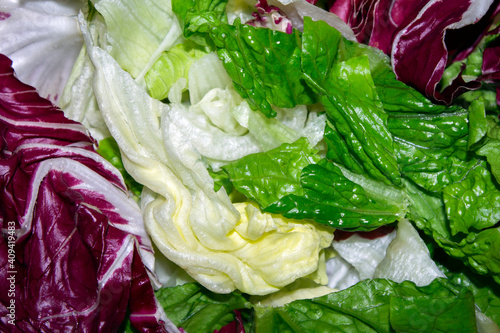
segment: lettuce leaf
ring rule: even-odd
[[[119,170],[123,177],[128,189],[133,196],[134,200],[139,203],[139,201],[143,186],[135,181],[128,173],[125,169],[122,162],[121,158],[121,154],[118,146],[115,140],[111,137],[104,139],[99,142],[99,147],[97,150],[97,152],[112,164],[115,168]]]
[[[187,283],[176,287],[168,288],[163,288],[157,291],[155,295],[169,317],[177,327],[181,328],[187,332],[193,333],[214,332],[221,329],[225,326],[236,320],[235,309],[240,311],[250,309],[251,305],[240,293],[236,292],[224,295],[213,293],[196,283]]]
[[[301,186],[301,174],[304,167],[319,161],[319,157],[316,150],[311,147],[306,139],[302,138],[291,144],[284,144],[277,148],[263,153],[249,155],[234,162],[224,166],[223,170],[229,174],[231,182],[236,189],[247,197],[256,200],[262,207],[266,207],[284,197],[290,194],[294,194],[299,195],[303,193]]]
[[[282,215],[289,218],[300,219],[312,219],[316,222],[347,230],[370,230],[385,224],[391,223],[404,216],[405,208],[403,194],[378,182],[368,181],[357,175],[352,174],[325,160],[321,160],[305,139],[300,139],[292,144],[286,144],[265,153],[252,154],[232,163],[223,166],[224,172],[228,174],[231,182],[236,190],[259,203],[263,211]]]
[[[428,332],[443,331],[476,332],[476,324],[473,294],[465,289],[455,287],[444,279],[436,279],[430,285],[423,287],[418,287],[407,281],[400,284],[384,279],[373,280],[365,280],[347,289],[320,297],[307,300],[298,300],[277,308],[257,308],[255,327],[259,332],[307,332],[330,331],[355,332],[378,332],[409,331]],[[460,316],[459,322],[455,319]]]

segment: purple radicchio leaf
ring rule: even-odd
[[[144,227],[139,207],[129,196],[120,173],[98,154],[94,151],[94,143],[83,126],[64,117],[63,112],[46,100],[40,97],[34,88],[24,84],[15,77],[11,60],[0,54],[0,131],[2,135],[0,159],[0,224],[2,232],[0,239],[0,289],[10,291],[0,293],[0,332],[64,332],[69,331],[112,332],[117,330],[130,306],[132,324],[141,331],[165,332],[168,320],[154,298],[152,282],[156,283],[152,270],[154,261],[152,245]]]
[[[214,333],[245,333],[245,327],[244,329],[243,319],[240,312],[238,310],[234,310],[235,318],[235,320],[224,326],[219,330],[215,330]]]
[[[431,99],[449,104],[455,97],[468,90],[477,89],[482,85],[477,81],[465,82],[460,75],[448,88],[441,92],[437,88],[447,65],[453,61],[463,59],[474,47],[488,30],[499,5],[500,0],[449,0],[445,1],[429,0],[337,0],[331,4],[330,11],[336,14],[352,28],[358,41],[380,49],[391,57],[393,68],[399,80],[418,89]]]
[[[489,33],[493,35],[498,35],[493,42],[488,45],[483,52],[483,61],[481,70],[482,74],[477,80],[492,83],[496,83],[496,93],[497,105],[500,105],[500,24],[497,28]],[[500,13],[500,4],[497,9]]]
[[[255,18],[245,23],[257,27],[263,27],[284,32],[288,34],[292,34],[292,22],[287,18],[286,14],[281,11],[278,7],[268,5],[267,0],[259,0],[255,6],[257,8],[257,12],[253,12],[252,15]]]

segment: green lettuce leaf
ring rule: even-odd
[[[107,160],[115,167],[119,170],[122,175],[127,186],[135,201],[139,202],[143,186],[134,180],[130,174],[126,171],[121,158],[121,153],[117,143],[112,137],[109,137],[100,141],[99,142],[99,147],[97,152]]]
[[[477,152],[478,154],[486,157],[489,164],[491,168],[492,173],[495,177],[497,183],[500,183],[500,140],[492,140],[480,148]]]
[[[472,102],[468,109],[469,113],[469,119],[470,127],[468,139],[468,148],[470,149],[486,135],[488,130],[488,122],[485,111],[485,103],[483,98],[478,98]]]
[[[223,173],[227,173],[234,188],[249,198],[255,200],[265,212],[280,214],[288,218],[299,219],[312,219],[316,222],[339,228],[350,230],[370,230],[385,224],[394,222],[405,215],[405,196],[400,190],[342,169],[327,160],[322,161],[304,137],[291,144],[284,144],[277,148],[264,153],[251,154],[239,160],[223,166]],[[216,178],[225,179],[225,175]]]
[[[386,126],[387,115],[379,98],[370,71],[370,61],[367,55],[357,56],[357,54],[342,55],[344,59],[337,59],[338,55],[336,51],[343,39],[337,31],[323,22],[315,22],[306,18],[304,25],[302,60],[302,69],[309,85],[320,95],[320,101],[323,105],[336,135],[332,135],[330,145],[344,151],[349,151],[352,158],[346,166],[353,172],[357,172],[361,169],[375,179],[391,184],[399,185],[401,180],[396,161],[392,137]],[[330,45],[325,43],[331,43],[334,51],[317,45]],[[344,42],[342,45],[351,45]],[[353,163],[356,167],[350,168]]]
[[[490,116],[486,118],[487,124],[487,140],[482,146],[478,148],[477,153],[479,155],[486,157],[488,163],[490,167],[491,171],[495,178],[498,184],[500,184],[500,123],[497,117],[492,117]]]
[[[202,45],[213,45],[207,34],[211,29],[213,27],[227,22],[227,19],[225,11],[228,0],[176,0],[172,0],[172,9],[183,26],[184,38],[191,38]]]
[[[397,79],[391,67],[389,58],[381,51],[375,48],[362,44],[350,41],[343,37],[340,32],[323,21],[313,21],[310,17],[305,17],[302,39],[302,65],[305,75],[310,80],[324,85],[324,81],[330,74],[330,70],[334,64],[356,57],[365,56],[369,59],[371,75],[377,90],[378,96],[386,111],[432,113],[439,113],[448,110],[454,110],[455,107],[447,107],[443,105],[435,104],[415,89],[411,88]]]
[[[441,251],[437,250],[434,255],[434,259],[451,283],[461,288],[465,288],[469,290],[473,293],[476,306],[479,308],[482,313],[490,318],[496,323],[500,325],[500,287],[491,281],[491,278],[487,276],[481,276],[473,273],[458,260],[450,259],[446,254]]]
[[[317,164],[311,164],[303,169],[300,180],[302,193],[292,193],[264,208],[264,211],[282,215],[289,218],[300,219],[312,219],[316,222],[344,230],[366,231],[375,229],[383,225],[390,224],[403,217],[405,213],[405,204],[404,195],[380,182],[374,182],[350,173],[323,159]],[[387,197],[383,196],[381,192],[392,193]],[[376,187],[381,191],[371,191]]]
[[[409,209],[409,218],[416,223],[417,227],[424,231],[428,235],[449,255],[459,259],[472,269],[475,272],[484,275],[488,274],[498,283],[500,283],[500,228],[491,228],[483,230],[477,230],[471,229],[467,235],[459,234],[453,235],[451,229],[451,225],[442,196],[425,192],[406,180],[405,183],[410,202]],[[456,223],[460,223],[459,219]]]
[[[363,168],[364,172],[375,179],[391,184],[399,185],[401,180],[397,165],[392,137],[386,126],[387,116],[379,100],[370,74],[368,57],[356,57],[333,66],[329,77],[324,86],[318,87],[317,82],[312,83],[318,88],[322,90],[321,101],[324,106],[331,123],[339,134],[339,139],[345,140],[345,146]]]
[[[154,98],[160,100],[167,98],[170,89],[177,80],[181,78],[188,79],[189,70],[192,63],[207,54],[207,50],[194,43],[191,41],[187,41],[177,45],[167,51],[162,52],[161,56],[156,61],[146,74],[145,79],[149,94]]]
[[[363,280],[350,288],[313,299],[295,301],[278,308],[258,308],[255,323],[256,331],[263,332],[393,332],[476,332],[476,325],[474,301],[473,294],[465,289],[456,287],[444,279],[436,279],[430,285],[423,287],[417,287],[412,283],[407,281],[399,284],[385,279]],[[458,316],[461,320],[457,321]]]
[[[186,332],[195,333],[213,332],[220,329],[224,326],[235,320],[234,310],[243,310],[251,308],[251,304],[238,292],[233,292],[229,294],[219,294],[212,292],[196,283],[188,283],[175,287],[161,289],[155,292],[156,297],[164,309],[167,316],[178,327],[183,328]]]
[[[277,116],[272,107],[292,108],[298,105],[307,105],[315,103],[315,95],[302,79],[301,62],[301,43],[299,31],[295,30],[292,34],[245,25],[236,20],[233,25],[224,24],[212,29],[211,34],[213,40],[218,49],[218,53],[229,76],[233,79],[235,87],[242,97],[247,99],[252,109],[259,110],[269,117]]]
[[[495,180],[486,167],[485,162],[479,163],[467,173],[463,180],[459,182],[451,184],[444,188],[443,193],[443,198],[447,215],[450,221],[450,226],[453,236],[459,232],[468,233],[471,229],[480,230],[492,227],[500,221],[500,190]]]
[[[313,149],[304,137],[291,144],[284,144],[277,148],[263,153],[252,154],[224,166],[223,170],[228,173],[233,186],[244,195],[257,201],[261,207],[266,207],[287,195],[292,194],[303,194],[300,179],[301,173],[303,168],[320,160],[316,150]]]
[[[403,175],[426,190],[439,193],[447,185],[460,180],[478,161],[469,156],[467,151],[469,126],[468,125],[468,113],[463,110],[459,112],[433,114],[397,113],[391,113],[388,120],[387,125],[395,140],[399,169]]]

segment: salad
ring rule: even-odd
[[[0,330],[11,332],[375,332],[500,332],[500,4],[498,0],[411,1],[217,0],[117,0],[61,1],[0,2],[0,129],[2,134],[0,272]]]

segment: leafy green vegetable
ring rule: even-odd
[[[99,142],[99,147],[97,152],[107,160],[115,167],[119,170],[122,175],[124,179],[125,183],[132,194],[135,201],[139,202],[143,186],[134,180],[129,173],[125,169],[121,157],[121,153],[117,143],[112,137],[107,137],[109,138],[104,139]]]
[[[486,117],[485,108],[485,104],[484,99],[481,97],[472,102],[468,109],[469,113],[469,121],[470,125],[469,127],[468,146],[469,150],[486,135],[488,128],[488,121]]]
[[[184,37],[204,38],[214,44],[226,70],[234,82],[235,88],[248,101],[251,108],[255,110],[260,109],[267,117],[275,117],[276,113],[271,106],[290,108],[302,104],[311,104],[315,102],[314,95],[301,77],[300,36],[297,30],[292,35],[268,29],[262,29],[247,25],[243,25],[238,18],[231,26],[227,24],[224,10],[227,1],[190,1],[186,2],[173,0],[173,9],[184,24]]]
[[[407,187],[410,203],[410,217],[416,224],[421,229],[428,235],[432,237],[437,244],[449,255],[453,257],[458,258],[462,261],[474,271],[483,275],[489,274],[498,283],[500,283],[500,230],[497,228],[491,228],[480,231],[472,230],[465,236],[460,234],[453,236],[451,231],[450,224],[442,197],[430,194],[423,191],[408,182],[404,182]]]
[[[491,283],[491,278],[487,276],[479,276],[473,273],[458,260],[450,259],[446,254],[439,250],[435,254],[433,259],[440,265],[440,269],[444,272],[451,283],[461,288],[465,288],[471,291],[474,296],[475,303],[484,315],[486,315],[499,325],[500,323],[500,286]]]
[[[317,151],[313,149],[304,137],[291,144],[284,144],[277,148],[264,153],[252,154],[232,163],[226,165],[222,168],[227,172],[234,187],[244,195],[257,201],[261,207],[266,207],[289,194],[301,194],[302,190],[300,182],[300,176],[303,168],[310,164],[318,161]]]
[[[333,42],[333,48],[339,44],[341,40],[338,32],[323,22],[315,22],[306,18],[304,25],[302,60],[302,69],[309,85],[320,95],[320,100],[328,114],[331,125],[339,135],[332,136],[331,145],[349,151],[359,166],[350,170],[357,173],[360,167],[375,179],[398,185],[401,181],[396,161],[392,138],[386,127],[387,116],[379,99],[370,71],[370,64],[368,56],[358,56],[335,62],[337,52],[325,48],[319,49],[317,45],[327,45]]]
[[[223,62],[225,69],[234,82],[235,88],[254,110],[260,109],[267,117],[274,117],[276,113],[271,106],[291,108],[301,104],[309,105],[315,103],[315,96],[302,79],[301,60],[300,33],[296,30],[291,34],[273,30],[257,28],[252,26],[241,24],[238,19],[233,25],[221,25],[213,29],[211,35],[218,50],[219,57]]]
[[[450,226],[453,236],[459,232],[468,233],[471,228],[479,230],[491,227],[497,224],[500,219],[500,191],[494,179],[491,174],[486,168],[485,162],[479,164],[470,170],[462,181],[446,186],[443,191],[443,198],[447,215],[450,220]]]
[[[323,104],[331,122],[344,141],[351,154],[356,158],[367,174],[388,184],[400,185],[401,180],[397,165],[392,137],[386,126],[387,117],[378,98],[369,70],[369,65],[367,57],[359,57],[350,59],[334,66],[332,69],[330,78],[325,84],[321,100]]]
[[[385,279],[364,280],[347,289],[310,299],[298,299],[282,306],[268,307],[249,303],[246,298],[236,292],[225,295],[215,294],[195,283],[188,283],[180,286],[160,289],[156,294],[168,317],[178,326],[189,332],[211,332],[234,320],[234,310],[241,311],[255,331],[260,332],[383,332],[476,332],[476,324],[474,296],[482,297],[484,305],[489,294],[492,298],[490,314],[495,314],[497,304],[495,296],[483,289],[473,288],[468,284],[440,278],[435,280],[427,286],[419,287],[408,281],[398,283]],[[457,322],[456,317],[462,318]]]
[[[404,216],[404,201],[398,196],[399,200],[393,201],[376,193],[371,193],[362,186],[346,176],[341,169],[328,161],[323,160],[316,164],[312,164],[304,168],[302,172],[300,182],[303,194],[292,193],[263,209],[268,212],[281,214],[289,218],[301,219],[306,218],[344,230],[356,230],[361,231],[372,230],[380,226],[394,222]],[[378,187],[384,188],[383,184],[379,182]]]
[[[466,141],[469,131],[467,115],[469,114],[464,110],[460,112],[446,113],[427,115],[423,114],[407,113],[390,114],[387,125],[392,135],[404,141],[410,142],[415,145],[427,148],[447,148],[456,145],[464,150],[466,149]]]
[[[175,325],[182,328],[187,332],[192,333],[212,332],[220,329],[227,324],[235,320],[234,310],[248,309],[252,306],[242,295],[236,292],[228,294],[218,294],[210,291],[196,283],[187,283],[176,287],[159,289],[155,294],[158,300],[163,307],[166,313],[168,318],[172,320]]]
[[[170,89],[175,82],[180,78],[185,78],[187,81],[190,65],[196,60],[207,54],[207,50],[190,41],[179,44],[172,48],[168,51],[164,51],[159,58],[153,65],[145,75],[145,79],[149,94],[154,98],[160,100],[167,98]]]
[[[190,38],[202,45],[213,45],[213,44],[207,34],[211,29],[214,26],[227,22],[225,10],[228,0],[186,0],[172,0],[172,9],[183,26],[184,36],[186,38]]]
[[[355,230],[370,230],[382,225],[393,222],[404,216],[404,196],[396,190],[390,188],[382,183],[364,179],[364,177],[349,173],[345,174],[340,168],[325,160],[320,160],[314,149],[308,144],[307,139],[303,138],[291,144],[284,144],[277,148],[267,152],[249,155],[237,161],[228,164],[223,167],[224,172],[218,174],[218,178],[224,178],[227,173],[234,188],[243,194],[259,203],[263,211],[282,215],[289,218],[298,219],[312,219],[317,222],[344,229]],[[364,185],[357,184],[357,180]]]
[[[467,332],[476,332],[475,307],[472,293],[462,288],[455,287],[445,279],[436,279],[430,285],[423,287],[416,287],[413,283],[406,281],[400,284],[385,279],[363,280],[350,288],[321,297],[305,300],[297,300],[279,308],[258,308],[255,324],[256,330],[260,332],[330,332],[334,331],[351,332]],[[458,316],[461,320],[457,321]]]
[[[492,174],[495,176],[496,181],[500,184],[500,124],[497,117],[488,117],[486,119],[488,128],[487,133],[487,139],[485,143],[477,150],[477,154],[481,155],[486,157],[487,161],[490,166]]]
[[[388,128],[394,136],[397,153],[397,161],[402,174],[423,188],[429,191],[441,191],[446,185],[459,180],[475,165],[476,161],[468,157],[467,150],[468,127],[467,112],[463,109],[461,112],[445,113],[428,115],[422,114],[391,113],[388,120]]]

